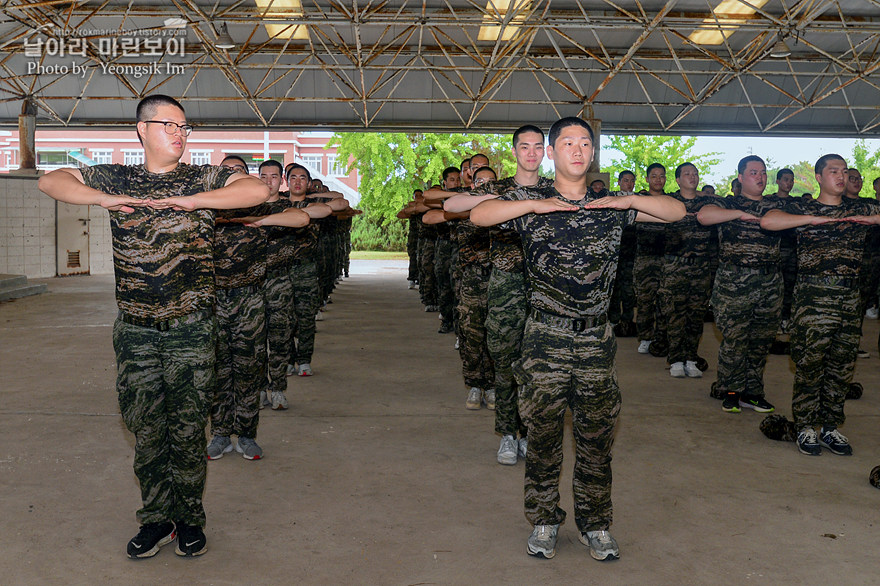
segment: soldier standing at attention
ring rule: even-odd
[[[203,528],[207,520],[202,502],[207,468],[205,432],[215,382],[216,323],[213,314],[215,291],[213,257],[214,209],[248,208],[267,200],[268,188],[257,179],[219,166],[191,166],[180,162],[191,129],[182,106],[171,97],[155,94],[138,103],[136,133],[144,148],[145,163],[138,165],[97,165],[80,169],[58,169],[39,178],[39,189],[54,199],[73,204],[102,206],[110,211],[118,315],[113,328],[113,343],[116,355],[118,398],[124,424],[135,436],[134,470],[140,484],[143,506],[137,513],[141,531],[128,543],[127,552],[130,558],[149,558],[177,536],[177,555],[198,556],[208,550]]]
[[[523,332],[528,311],[527,289],[521,237],[512,229],[504,230],[494,226],[490,231],[490,258],[492,265],[487,294],[488,309],[485,323],[488,348],[493,360],[495,376],[495,432],[502,436],[496,459],[502,465],[515,465],[518,458],[525,459],[527,451],[527,430],[520,417],[518,407],[519,386],[514,378],[513,367],[520,357]],[[517,170],[514,176],[490,183],[471,192],[453,196],[445,202],[444,209],[451,212],[468,211],[483,201],[522,187],[548,188],[553,182],[538,175],[544,156],[544,133],[536,126],[526,124],[513,133],[513,153],[517,163]]]
[[[408,283],[409,289],[416,289],[418,284],[418,234],[419,230],[418,223],[421,216],[408,204],[405,208],[398,213],[397,218],[408,220],[407,252],[409,257],[408,274]],[[415,189],[413,195],[413,199],[411,203],[418,203],[422,198],[423,191],[420,189]]]
[[[820,191],[816,200],[793,200],[781,210],[771,210],[761,219],[761,226],[769,230],[797,229],[798,273],[792,318],[791,353],[796,368],[791,410],[798,430],[797,445],[800,452],[812,456],[821,455],[821,445],[838,455],[852,455],[852,449],[847,439],[836,429],[845,422],[844,404],[854,370],[860,335],[860,310],[859,273],[868,226],[880,224],[880,209],[876,203],[866,199],[851,199],[844,197],[846,185],[846,163],[840,155],[828,154],[816,161],[814,172]]]
[[[759,224],[761,218],[768,210],[781,207],[783,203],[777,198],[764,199],[762,195],[767,182],[766,165],[760,157],[752,155],[742,158],[738,165],[738,178],[743,193],[727,198],[715,198],[713,204],[703,206],[698,213],[698,221],[705,226],[718,225],[720,245],[719,260],[711,300],[715,313],[715,321],[723,336],[719,349],[717,381],[712,395],[723,399],[722,410],[738,414],[743,406],[765,414],[776,409],[764,397],[763,375],[768,353],[779,326],[783,287],[779,264],[779,238],[777,234],[762,230]]]
[[[622,237],[617,272],[608,313],[609,321],[615,325],[614,332],[617,337],[631,337],[637,333],[636,325],[634,321],[636,302],[636,297],[633,281],[633,275],[636,250],[636,234],[634,226],[629,226],[624,229]],[[633,193],[636,179],[635,175],[632,171],[626,170],[619,173],[618,178],[619,190],[624,193]]]
[[[783,293],[783,301],[781,313],[781,330],[787,334],[791,311],[793,293],[797,275],[797,252],[796,248],[797,242],[796,233],[792,230],[780,231],[780,269],[782,274],[784,286]],[[773,197],[779,198],[784,205],[791,201],[791,194],[794,184],[794,174],[791,169],[783,168],[777,172],[776,177],[777,193]]]
[[[608,299],[616,271],[622,229],[635,221],[677,221],[684,216],[684,205],[666,196],[649,197],[612,195],[597,197],[589,192],[585,177],[594,153],[592,128],[580,118],[571,117],[557,121],[550,129],[548,155],[555,163],[556,175],[552,188],[520,188],[475,206],[470,217],[475,224],[515,229],[522,237],[529,283],[530,312],[522,344],[520,413],[528,429],[524,504],[527,518],[534,527],[528,541],[527,553],[548,558],[554,557],[558,530],[566,515],[559,505],[559,484],[562,462],[565,411],[571,409],[575,447],[574,486],[575,518],[581,542],[587,545],[595,560],[618,558],[618,546],[608,530],[612,520],[611,493],[611,450],[620,401],[615,365],[616,341],[607,319]]]
[[[675,177],[680,189],[670,196],[684,203],[687,213],[682,220],[666,226],[664,264],[660,289],[660,301],[666,304],[665,314],[668,320],[669,353],[667,361],[670,365],[670,376],[678,378],[702,378],[702,372],[699,368],[697,351],[703,331],[704,316],[706,311],[711,283],[711,242],[714,230],[699,223],[695,214],[705,205],[715,200],[697,192],[696,188],[699,183],[699,172],[693,163],[687,162],[676,167]]]
[[[634,264],[634,283],[637,300],[637,310],[636,321],[639,341],[638,352],[643,354],[650,353],[655,356],[665,356],[668,350],[665,318],[658,294],[660,282],[662,276],[665,233],[665,225],[653,223],[643,223],[636,226],[637,248]],[[646,169],[646,177],[649,187],[647,196],[663,196],[666,182],[666,169],[661,163],[653,163]]]

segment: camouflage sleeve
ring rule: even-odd
[[[109,194],[118,195],[126,194],[126,179],[125,166],[117,164],[102,164],[88,167],[84,167],[80,169],[84,184],[89,187]]]
[[[226,167],[210,165],[202,165],[200,170],[203,187],[205,191],[211,191],[224,187],[229,178],[236,172]]]
[[[798,200],[795,200],[788,202],[780,209],[785,212],[791,214],[800,215],[804,215],[806,212],[802,202]]]
[[[710,199],[704,205],[713,205],[725,209],[734,209],[736,206],[733,198],[728,198],[722,197],[715,195],[707,195],[703,197]]]

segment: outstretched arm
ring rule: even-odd
[[[577,211],[578,207],[564,202],[558,198],[550,198],[538,200],[521,200],[511,201],[492,199],[482,202],[473,209],[470,214],[470,220],[477,226],[491,226],[503,223],[530,213],[536,213],[540,214],[564,211],[572,212]]]
[[[443,206],[446,211],[456,213],[469,211],[484,201],[497,198],[498,194],[487,194],[479,196],[473,196],[466,193],[458,193],[444,202]]]
[[[252,207],[266,201],[269,196],[269,188],[258,178],[240,173],[235,173],[230,176],[222,188],[187,196],[177,196],[150,200],[150,206],[156,209],[165,209],[169,208],[178,210],[191,211],[198,209],[235,209]]]
[[[761,219],[760,224],[761,228],[772,231],[776,231],[810,225],[817,225],[832,222],[841,221],[841,219],[818,216],[792,214],[776,209],[768,211]]]
[[[62,168],[50,172],[40,177],[38,181],[38,188],[52,198],[62,202],[80,205],[99,205],[109,210],[129,213],[133,212],[135,207],[145,207],[150,205],[150,200],[144,199],[139,199],[123,195],[111,195],[92,188],[85,185],[81,172],[74,168]]]
[[[728,209],[713,205],[706,205],[697,212],[697,218],[700,224],[708,226],[719,224],[730,221],[739,220],[754,222],[759,222],[760,218],[749,213],[734,209]]]
[[[618,209],[622,210],[631,209],[637,210],[636,222],[675,222],[683,218],[686,212],[684,204],[674,198],[665,195],[647,196],[627,195],[629,196],[609,196],[598,199],[585,205],[585,209],[603,208]]]
[[[310,221],[310,217],[304,210],[296,208],[290,208],[281,212],[260,217],[248,217],[240,218],[233,220],[251,227],[274,226],[279,226],[295,228],[300,228],[308,225]]]

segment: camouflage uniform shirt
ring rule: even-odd
[[[665,245],[666,224],[662,223],[648,222],[643,222],[635,226],[637,247],[637,254],[640,256],[660,256],[664,255]],[[650,195],[636,194],[645,197],[651,197]]]
[[[204,209],[188,212],[169,209],[159,210],[143,207],[129,213],[110,211],[110,218],[112,235],[117,304],[120,310],[134,317],[159,320],[174,318],[213,307],[215,293],[213,257],[214,225],[214,210]],[[109,194],[124,195],[140,199],[187,196],[224,187],[233,170],[217,166],[196,166],[180,163],[173,171],[161,174],[151,173],[141,165],[97,165],[80,169],[85,185]]]
[[[686,210],[686,214],[682,220],[666,225],[665,244],[665,254],[680,257],[709,259],[712,253],[712,239],[714,231],[712,226],[704,226],[697,221],[696,214],[704,205],[714,204],[714,200],[709,196],[698,195],[692,199],[682,197],[679,190],[668,195],[684,203]]]
[[[825,224],[797,227],[798,274],[811,277],[850,278],[855,280],[859,274],[868,226],[851,222],[834,222]],[[823,204],[816,200],[793,200],[782,210],[791,214],[841,218],[860,215],[872,215],[880,213],[880,206],[875,202],[864,199],[853,199],[843,198],[842,204],[835,206]]]
[[[293,254],[294,262],[306,262],[315,260],[318,247],[318,237],[321,230],[320,224],[316,221],[311,221],[308,225],[301,228],[296,228],[290,231],[289,235],[290,245],[293,249]],[[316,201],[307,199],[298,201],[288,199],[292,207],[300,209],[305,208]],[[321,203],[329,200],[323,197]],[[286,198],[287,193],[281,195]]]
[[[615,277],[622,231],[636,220],[636,210],[583,209],[586,203],[609,195],[618,197],[622,193],[602,191],[597,196],[590,191],[582,200],[574,201],[566,199],[552,186],[544,188],[518,188],[499,197],[501,201],[536,200],[555,197],[582,209],[576,212],[556,212],[545,214],[527,214],[500,225],[501,228],[515,229],[522,238],[529,284],[529,299],[531,307],[540,311],[560,316],[575,318],[604,315],[608,310],[610,293]]]
[[[720,246],[719,251],[719,262],[741,266],[760,267],[780,264],[779,234],[761,229],[758,223],[739,220],[733,220],[718,224]],[[713,200],[706,203],[726,209],[733,209],[749,213],[760,218],[769,210],[782,208],[785,204],[780,198],[773,196],[764,197],[758,200],[752,200],[742,195],[729,197],[707,196]]]
[[[294,261],[296,249],[295,245],[294,228],[279,226],[270,226],[266,228],[268,241],[267,250],[267,274],[274,275],[283,271],[287,271]],[[264,214],[268,215],[282,212],[293,207],[289,199],[282,197],[277,200],[263,204]]]
[[[214,264],[217,288],[230,289],[262,284],[265,277],[267,262],[267,242],[266,229],[246,226],[236,222],[225,222],[216,224],[214,246]],[[229,219],[250,216],[266,215],[266,203],[251,208],[234,210],[218,210],[216,215],[218,219]]]
[[[522,240],[516,230],[502,229],[492,226],[489,231],[490,237],[490,261],[493,266],[503,271],[521,273],[525,271],[524,264]],[[472,191],[472,195],[484,195],[489,193],[501,195],[521,187],[512,176],[499,181],[491,182]],[[541,189],[552,186],[553,181],[544,177],[540,177],[538,182],[534,187]]]

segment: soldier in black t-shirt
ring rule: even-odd
[[[248,208],[265,201],[269,190],[258,180],[219,166],[194,166],[180,163],[191,129],[181,105],[169,96],[153,95],[143,99],[137,107],[137,134],[144,147],[144,165],[98,165],[81,169],[59,169],[40,177],[39,188],[55,199],[72,204],[99,205],[110,211],[117,302],[120,310],[112,332],[117,361],[117,387],[123,420],[135,437],[134,469],[140,484],[143,506],[136,514],[142,530],[128,543],[127,554],[133,558],[151,557],[177,536],[177,555],[198,556],[207,550],[203,529],[206,519],[202,502],[206,473],[205,429],[215,381],[216,328],[213,313],[215,294],[213,255],[214,209]]]
[[[597,560],[618,558],[618,545],[608,531],[611,521],[611,449],[620,402],[615,366],[616,341],[606,315],[616,268],[622,229],[636,221],[676,221],[684,216],[684,206],[665,195],[643,197],[602,192],[601,197],[587,192],[586,174],[593,157],[593,130],[579,118],[565,118],[554,124],[549,133],[548,157],[555,162],[556,178],[551,188],[520,188],[477,205],[470,214],[474,224],[515,229],[522,236],[529,287],[530,312],[525,329],[518,377],[523,384],[520,396],[520,414],[528,429],[525,499],[526,516],[534,527],[528,541],[528,554],[554,557],[558,529],[566,514],[559,506],[559,482],[562,463],[565,411],[571,408],[575,446],[574,487],[575,516],[580,538]]]

